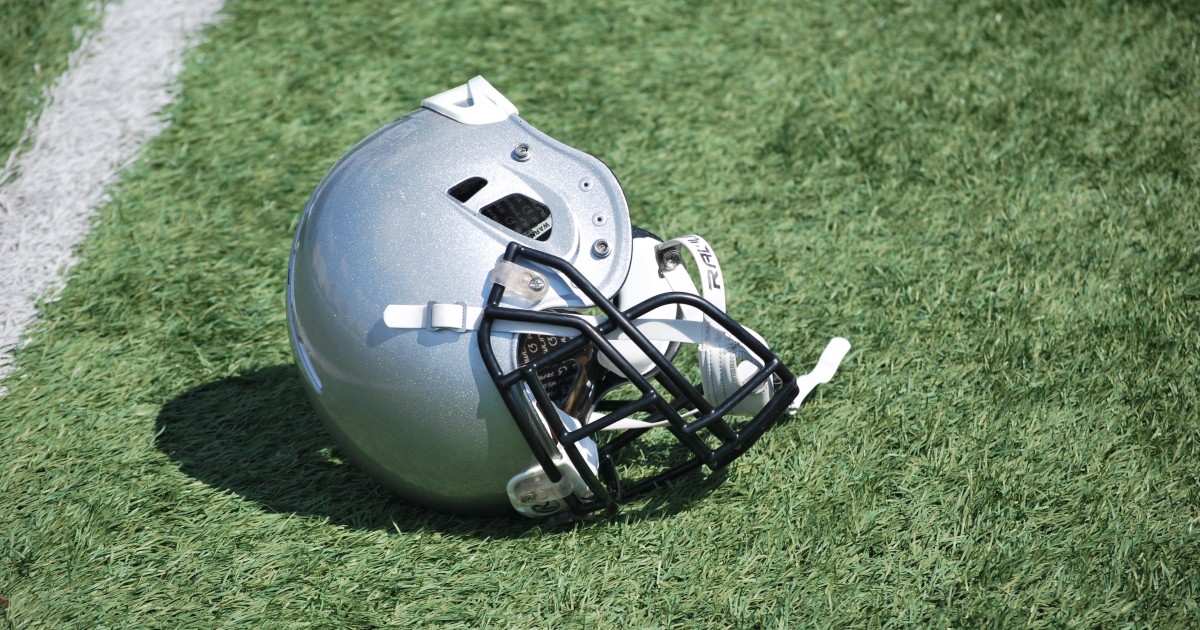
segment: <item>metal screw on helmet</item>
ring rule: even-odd
[[[523,162],[529,160],[531,156],[531,150],[528,144],[524,143],[519,143],[512,152],[512,156],[516,161]]]
[[[540,292],[544,290],[546,286],[545,282],[542,278],[538,277],[531,277],[528,282],[528,288],[535,292]]]
[[[604,258],[610,255],[611,251],[611,248],[607,240],[601,239],[594,242],[592,249],[592,253],[599,258]]]
[[[678,250],[670,249],[661,254],[660,262],[661,270],[664,271],[669,271],[674,269],[682,263],[682,259]]]

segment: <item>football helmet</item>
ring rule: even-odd
[[[305,388],[325,426],[350,459],[400,496],[438,510],[466,514],[518,513],[531,517],[578,517],[611,506],[698,468],[719,469],[735,459],[835,370],[850,344],[835,337],[814,371],[798,380],[758,335],[725,314],[725,278],[712,248],[696,235],[664,241],[633,226],[620,184],[601,160],[550,138],[519,117],[516,107],[480,76],[466,84],[438,95],[362,140],[335,164],[314,191],[298,223],[289,266],[287,305],[291,345]]]

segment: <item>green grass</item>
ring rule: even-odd
[[[238,1],[190,61],[173,124],[126,177],[81,251],[85,261],[21,353],[0,409],[0,585],[10,627],[370,627],[427,624],[516,627],[1077,626],[1193,627],[1200,619],[1200,193],[1200,8],[1184,1],[692,3],[454,3],[405,5]],[[541,129],[604,159],[624,182],[636,223],[664,236],[703,233],[719,252],[731,283],[730,312],[764,335],[795,369],[808,369],[828,337],[840,333],[856,344],[846,364],[816,399],[710,484],[678,485],[605,520],[562,532],[512,520],[460,519],[425,511],[388,496],[343,461],[304,400],[287,346],[282,294],[291,235],[306,196],[339,154],[378,125],[480,72]]]
[[[44,91],[66,68],[69,54],[78,46],[82,34],[96,25],[96,8],[101,2],[91,3],[84,0],[4,0],[0,5],[0,167],[13,151],[18,148],[30,117],[44,105]]]

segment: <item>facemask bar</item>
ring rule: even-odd
[[[783,416],[798,392],[796,378],[758,338],[711,303],[692,293],[672,292],[654,296],[622,312],[565,260],[512,242],[502,258],[511,263],[531,262],[555,271],[574,284],[606,317],[596,326],[568,313],[536,311],[500,306],[506,287],[493,283],[478,329],[481,355],[507,407],[546,477],[555,484],[564,478],[555,459],[561,448],[593,496],[583,498],[578,491],[563,498],[572,512],[578,516],[616,505],[664,482],[704,466],[717,471],[741,455]],[[762,361],[762,367],[729,397],[714,406],[635,325],[634,320],[658,308],[671,304],[689,306],[701,312]],[[608,359],[640,394],[633,400],[613,401],[603,407],[608,413],[573,430],[565,425],[537,373],[575,355],[590,345]],[[614,460],[619,451],[644,435],[650,428],[625,429],[599,448],[599,477],[587,464],[577,444],[618,421],[639,413],[649,414],[648,422],[667,421],[665,428],[693,453],[688,460],[622,488]],[[501,370],[490,341],[493,322],[504,320],[573,329],[579,333],[552,351],[506,373]],[[770,380],[775,380],[775,395],[739,430],[734,430],[724,419],[739,403]],[[620,331],[653,361],[656,370],[643,377],[607,337]],[[710,448],[701,432],[707,430],[720,445]],[[527,392],[531,392],[537,415],[531,413]]]

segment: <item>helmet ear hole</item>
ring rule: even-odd
[[[497,200],[481,208],[480,212],[483,216],[508,229],[528,237],[541,241],[547,240],[550,236],[553,225],[550,209],[543,203],[520,193],[513,193]]]

